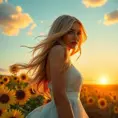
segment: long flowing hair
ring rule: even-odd
[[[65,62],[62,70],[65,71],[69,68],[69,66],[71,65],[67,64],[67,62],[69,58],[68,53],[66,49],[66,45],[64,44],[62,40],[62,36],[63,36],[69,31],[73,24],[73,23],[77,21],[80,25],[81,33],[82,31],[81,37],[79,41],[78,45],[76,49],[72,49],[70,55],[71,56],[78,52],[80,52],[79,58],[81,54],[81,46],[83,42],[87,39],[87,37],[83,24],[76,18],[72,16],[68,15],[61,15],[53,22],[47,36],[36,45],[33,47],[25,46],[23,47],[31,48],[32,50],[32,59],[28,62],[30,63],[16,63],[15,65],[20,69],[28,69],[28,72],[32,71],[31,82],[30,80],[29,84],[34,84],[35,87],[35,85],[38,87],[36,87],[39,92],[44,94],[48,92],[49,92],[49,90],[48,85],[49,81],[46,76],[46,67],[47,57],[49,53],[51,48],[56,45],[59,44],[63,46],[65,50]],[[34,56],[35,52],[37,54]]]

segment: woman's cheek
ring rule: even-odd
[[[68,37],[68,41],[70,41],[71,43],[72,37],[70,34]]]

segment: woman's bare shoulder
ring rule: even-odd
[[[64,47],[60,45],[56,45],[52,47],[49,53],[49,56],[51,57],[55,56],[53,57],[57,56],[56,57],[64,56],[64,51],[65,53]]]
[[[61,45],[56,45],[52,47],[50,51],[55,50],[59,50],[57,51],[61,50],[64,50],[64,47]]]

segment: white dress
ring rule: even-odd
[[[86,112],[80,100],[80,93],[83,81],[82,79],[83,79],[79,71],[75,68],[73,64],[72,64],[67,71],[65,75],[67,80],[67,88],[66,86],[67,95],[71,105],[72,105],[73,112],[74,114],[74,118],[89,118],[89,117]],[[58,118],[58,114],[57,112],[55,103],[53,97],[52,86],[51,81],[48,85],[49,89],[50,87],[51,92],[52,100],[48,103],[44,105],[40,106],[36,108],[25,117],[28,118]]]

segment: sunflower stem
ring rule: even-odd
[[[26,112],[27,114],[27,111],[21,107],[19,107],[20,110]]]

